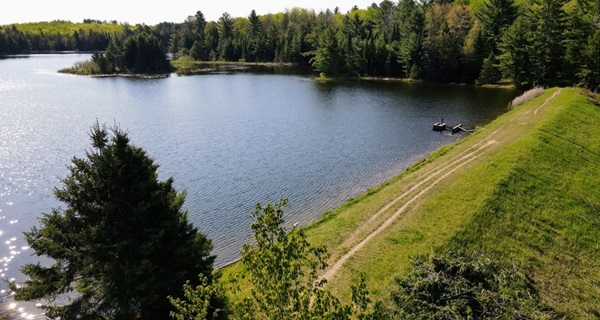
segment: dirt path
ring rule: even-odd
[[[410,205],[435,186],[457,170],[472,161],[478,158],[487,152],[490,146],[497,143],[497,140],[491,139],[509,123],[506,123],[501,126],[483,138],[477,143],[450,159],[447,164],[435,168],[424,176],[419,182],[392,200],[376,212],[364,223],[353,232],[339,247],[348,247],[348,251],[335,260],[322,274],[322,278],[329,282],[333,277],[341,268],[345,262],[368,243],[371,239],[379,234],[388,227],[402,214],[408,209]],[[374,224],[377,219],[399,201],[407,198],[403,205],[393,213],[378,226]],[[562,89],[560,89],[538,106],[534,111],[533,115],[536,116],[538,111],[550,100],[559,94]],[[361,237],[360,234],[369,228],[374,229],[365,236]],[[530,112],[528,110],[517,118],[521,119]],[[415,194],[416,190],[420,190]]]

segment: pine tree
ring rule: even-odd
[[[92,127],[91,136],[93,149],[86,152],[85,158],[73,158],[70,173],[62,182],[62,187],[55,190],[55,196],[67,207],[55,209],[41,218],[41,226],[25,233],[26,240],[37,255],[52,259],[50,264],[26,264],[21,271],[29,278],[20,286],[12,284],[16,300],[47,300],[43,307],[50,318],[73,319],[166,319],[171,308],[167,296],[180,297],[183,293],[183,285],[188,279],[197,283],[199,274],[211,281],[214,257],[209,254],[212,247],[211,241],[187,221],[187,211],[182,210],[186,193],[177,193],[170,178],[162,182],[157,179],[157,166],[142,148],[131,145],[127,133],[115,127],[110,131],[97,123]],[[61,299],[66,293],[71,296],[68,304],[55,303]]]
[[[505,76],[512,79],[514,84],[518,87],[531,86],[533,81],[532,68],[532,43],[529,36],[530,22],[525,16],[519,16],[507,31],[503,35],[499,47],[501,54],[497,57],[500,64],[500,68]]]
[[[476,16],[480,22],[482,27],[482,32],[485,43],[486,50],[485,54],[493,53],[495,55],[499,54],[498,43],[500,42],[502,35],[513,23],[517,17],[517,8],[514,3],[514,0],[489,0],[484,3],[481,9],[477,11]]]
[[[497,82],[501,80],[501,74],[499,70],[498,70],[496,57],[492,53],[484,60],[482,69],[479,77],[477,80],[477,84],[492,84]]]
[[[414,0],[400,0],[398,7],[398,15],[400,39],[399,48],[399,58],[400,62],[404,68],[404,73],[410,77],[419,78],[420,65],[422,56],[424,32],[424,14],[421,7],[416,4]]]
[[[334,28],[329,28],[321,33],[318,42],[318,46],[314,56],[311,60],[313,67],[320,72],[322,76],[338,76],[343,74],[344,61],[335,32]]]
[[[595,32],[595,34],[590,37],[588,44],[585,49],[583,53],[583,57],[584,65],[580,73],[581,81],[581,85],[590,90],[598,92],[600,91],[600,29]]]
[[[579,82],[578,77],[585,63],[583,53],[588,43],[588,39],[594,32],[591,16],[588,12],[592,9],[586,1],[577,0],[568,17],[567,27],[564,31],[565,44],[564,69],[564,77],[571,84]]]
[[[565,53],[565,49],[563,45],[564,36],[563,32],[566,26],[566,15],[563,9],[563,6],[566,0],[539,0],[539,3],[535,3],[530,10],[530,14],[532,21],[532,26],[530,35],[533,43],[532,49],[533,57],[533,85],[555,85],[562,80],[563,61]]]

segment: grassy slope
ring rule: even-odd
[[[600,109],[585,102],[586,98],[571,90],[563,90],[558,96],[543,107],[534,118],[534,110],[551,95],[551,91],[499,119],[480,132],[461,142],[436,161],[413,174],[404,176],[386,186],[378,193],[346,208],[340,208],[335,219],[330,218],[309,228],[313,241],[328,244],[335,257],[347,249],[337,245],[348,233],[346,229],[352,229],[363,223],[360,212],[365,216],[419,180],[419,173],[446,161],[483,138],[500,126],[505,126],[494,138],[497,142],[494,149],[454,173],[428,191],[421,200],[417,201],[388,228],[374,238],[346,263],[331,283],[331,289],[339,295],[347,298],[349,285],[358,271],[367,273],[369,287],[377,295],[384,296],[393,275],[409,271],[411,257],[419,253],[463,247],[485,251],[506,260],[517,260],[532,269],[545,301],[564,313],[581,316],[589,315],[600,297],[599,266],[600,254],[598,246],[600,210],[600,173],[600,139],[589,139],[600,136],[600,128],[594,124],[600,122]]]
[[[571,93],[562,95],[550,118],[537,129],[521,139],[519,156],[513,167],[495,187],[494,191],[474,217],[446,246],[447,248],[466,247],[482,251],[506,261],[514,260],[529,267],[540,290],[543,300],[570,318],[600,317],[600,126],[600,108],[586,103],[583,97]]]
[[[530,269],[545,301],[560,312],[576,318],[597,316],[600,298],[600,252],[599,248],[600,230],[600,148],[600,108],[592,105],[574,89],[565,89],[541,107],[558,89],[551,89],[541,96],[506,114],[476,133],[451,146],[440,149],[423,163],[342,206],[306,228],[310,240],[316,244],[326,244],[332,254],[332,263],[380,225],[398,209],[405,206],[392,224],[368,242],[346,262],[330,281],[329,288],[342,299],[348,299],[350,285],[360,271],[366,273],[368,287],[376,296],[386,297],[393,276],[409,271],[411,257],[417,254],[463,247],[483,251],[505,261],[515,261]],[[449,165],[486,141],[491,143],[470,160]],[[370,217],[381,208],[411,188],[409,194],[371,221]],[[236,264],[224,270],[225,278],[240,271],[241,266]],[[431,175],[434,182],[445,173],[449,175],[435,183],[418,184]]]

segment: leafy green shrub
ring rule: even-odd
[[[392,313],[399,318],[410,319],[551,319],[556,316],[540,303],[538,294],[534,287],[531,279],[521,270],[516,266],[502,266],[479,254],[469,255],[451,252],[445,255],[437,256],[420,255],[413,260],[414,270],[406,276],[396,279],[396,289],[392,292],[391,297],[393,302]]]

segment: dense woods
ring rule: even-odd
[[[246,17],[233,17],[226,12],[216,21],[207,21],[200,10],[182,23],[163,23],[153,26],[106,23],[87,19],[79,30],[48,33],[30,24],[22,26],[4,26],[0,32],[0,53],[23,53],[39,51],[76,50],[106,50],[111,40],[121,43],[131,35],[144,32],[157,36],[165,51],[171,52],[174,58],[184,57],[202,61],[285,62],[311,66],[326,77],[350,77],[363,76],[408,78],[447,82],[472,83],[496,83],[506,78],[521,87],[582,84],[591,89],[598,89],[599,71],[600,6],[597,0],[528,0],[517,2],[512,0],[458,1],[439,0],[419,2],[412,0],[390,1],[386,0],[363,9],[355,8],[343,14],[336,9],[317,13],[311,10],[295,8],[276,14],[258,15],[254,10]]]

